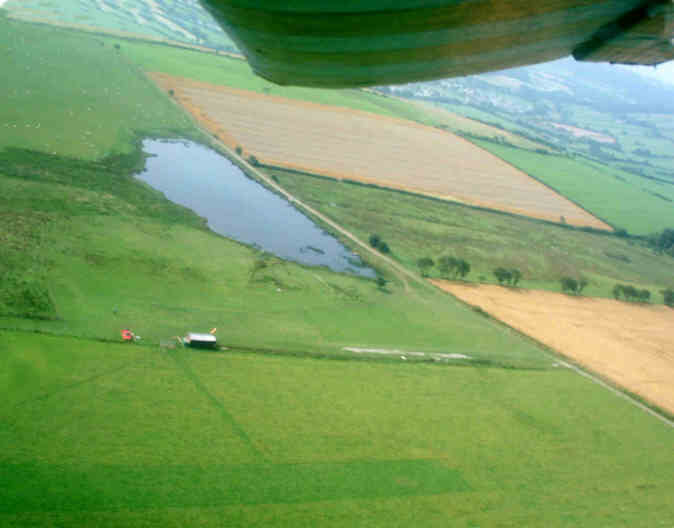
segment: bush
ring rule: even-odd
[[[441,273],[446,276],[452,275],[454,277],[460,276],[462,279],[470,272],[471,268],[470,264],[466,260],[449,256],[443,256],[438,259],[438,267]]]
[[[562,291],[566,293],[574,293],[574,294],[578,292],[579,284],[577,280],[573,278],[569,277],[564,277],[560,279]]]
[[[49,317],[55,315],[55,306],[47,287],[42,283],[36,280],[17,278],[6,274],[3,278],[0,293],[0,313],[22,317]]]
[[[637,289],[633,286],[630,285],[616,284],[612,291],[613,297],[618,300],[622,297],[625,301],[632,301],[649,302],[651,297],[651,292],[646,289]]]
[[[580,295],[584,289],[589,283],[587,279],[583,277],[577,279],[570,277],[564,277],[560,280],[562,291],[566,293],[570,293]],[[614,294],[615,297],[615,291]]]
[[[661,233],[651,236],[648,243],[652,246],[656,253],[668,255],[674,257],[674,229],[664,229]]]
[[[469,273],[470,273],[471,267],[469,263],[463,259],[459,259],[457,266],[457,270],[458,276],[459,274],[462,279]]]
[[[380,236],[376,234],[372,234],[369,238],[369,243],[373,248],[377,249],[382,253],[386,254],[390,252],[390,249],[387,243],[382,240]]]
[[[672,289],[667,289],[662,291],[663,296],[664,300],[664,304],[670,307],[674,307],[674,290]]]
[[[493,273],[496,278],[501,285],[503,282],[510,283],[512,279],[512,275],[511,271],[501,267],[494,269]]]
[[[422,276],[427,276],[428,270],[434,266],[434,260],[429,257],[424,257],[417,260],[417,265],[421,272]]]

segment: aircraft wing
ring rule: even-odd
[[[654,65],[674,58],[674,0],[308,0],[200,0],[241,49],[256,74],[278,84],[323,87],[348,87],[395,84],[467,75],[554,60],[571,54],[578,60]]]

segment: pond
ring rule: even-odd
[[[142,150],[151,155],[146,161],[146,169],[136,177],[164,193],[169,200],[189,208],[207,220],[209,228],[219,234],[262,249],[282,258],[313,266],[326,266],[335,271],[352,273],[371,278],[377,276],[373,270],[365,266],[358,256],[343,245],[333,236],[325,232],[286,200],[245,175],[242,170],[229,160],[211,149],[192,142],[144,140]]]

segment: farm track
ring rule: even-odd
[[[435,285],[471,305],[478,306],[503,322],[545,344],[581,366],[674,415],[674,349],[670,330],[674,327],[674,310],[661,305],[644,305],[606,299],[579,297],[545,291],[516,289],[490,285],[468,285],[436,280]],[[583,370],[572,367],[581,375],[592,377],[597,382],[604,383]]]
[[[310,172],[340,179],[349,179],[533,217],[580,226],[608,229],[607,225],[562,196],[494,155],[451,133],[409,121],[343,108],[292,100],[153,73],[151,77],[164,91],[173,90],[175,98],[208,130],[231,148],[241,147],[246,155],[252,155],[265,164]]]
[[[239,164],[245,165],[246,170],[270,188],[283,196],[292,204],[308,213],[327,225],[343,236],[347,238],[377,259],[386,263],[391,271],[398,277],[407,293],[412,291],[409,285],[409,280],[417,283],[422,286],[426,286],[427,282],[391,258],[381,253],[349,231],[312,207],[296,197],[278,184],[265,173],[259,170],[236,153],[222,136],[218,136],[218,146],[226,151],[231,158],[238,160]],[[195,116],[199,125],[204,126],[204,122]],[[185,107],[190,110],[189,106]]]
[[[565,347],[560,347],[550,343],[546,336],[515,321],[491,307],[488,311],[501,321],[531,337],[549,346],[577,362],[581,367],[558,361],[561,365],[574,371],[579,375],[589,379],[621,397],[625,398],[646,412],[672,426],[674,422],[624,392],[620,391],[585,369],[587,368],[604,376],[612,383],[616,383],[671,413],[674,409],[674,389],[667,387],[666,379],[671,379],[665,374],[664,397],[661,389],[663,384],[650,380],[624,381],[623,376],[630,377],[629,367],[614,369],[610,372],[585,358],[578,358],[575,351],[571,352]],[[361,240],[352,233],[288,192],[264,173],[251,165],[234,152],[236,143],[231,143],[233,138],[216,123],[212,122],[199,108],[192,105],[190,101],[178,99],[187,108],[199,124],[215,135],[219,145],[225,149],[234,159],[239,159],[249,172],[294,204],[309,213],[377,258],[385,262],[403,284],[406,292],[412,293],[408,279],[421,285],[428,285],[429,283],[392,259],[380,253]],[[462,288],[473,293],[480,288],[474,286],[454,285],[440,281],[431,281],[433,286],[451,294],[461,301],[469,305],[480,305],[478,301],[465,293]],[[674,370],[674,358],[671,353],[665,353],[667,368]],[[657,375],[661,366],[653,368],[649,361],[650,374]],[[575,325],[580,327],[592,318],[585,318],[582,322]],[[654,396],[648,386],[657,388]],[[555,296],[549,292],[531,292]],[[522,309],[521,313],[529,313]],[[156,74],[152,77],[157,80]],[[515,310],[520,313],[519,307]]]

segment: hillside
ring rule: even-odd
[[[342,346],[407,347],[438,351],[469,346],[471,331],[455,332],[442,321],[451,320],[484,336],[474,356],[497,363],[505,350],[511,350],[513,361],[539,361],[535,347],[432,289],[422,288],[411,296],[388,268],[380,271],[390,282],[383,290],[375,281],[281,261],[254,248],[225,239],[204,228],[204,220],[132,177],[144,164],[138,136],[191,138],[210,145],[210,141],[167,95],[162,94],[124,54],[124,50],[96,36],[0,19],[0,38],[15,59],[5,73],[11,96],[0,104],[0,130],[22,131],[0,135],[0,214],[4,218],[0,251],[0,318],[1,326],[112,339],[117,338],[120,327],[132,326],[151,343],[170,338],[194,325],[229,327],[227,344],[302,353],[340,353]],[[433,306],[440,319],[427,319],[421,306]]]
[[[414,270],[418,256],[455,252],[475,264],[469,279],[481,281],[497,264],[521,266],[525,285],[556,285],[561,274],[580,271],[592,279],[587,292],[603,296],[616,279],[656,289],[671,281],[671,257],[653,253],[642,241],[394,191],[285,171],[271,171],[265,191],[283,192],[300,211],[302,200],[316,208],[310,217],[327,229],[326,219],[365,242],[375,229],[389,243],[388,260],[348,239],[377,274],[377,280],[293,263],[212,232],[204,219],[133,176],[146,164],[140,138],[191,140],[230,156],[256,185],[262,174],[201,129],[167,92],[157,89],[146,73],[162,71],[295,102],[299,100],[398,119],[407,116],[442,124],[453,120],[400,100],[362,91],[283,91],[249,75],[242,61],[210,53],[0,18],[0,50],[6,57],[0,106],[0,496],[0,526],[221,526],[414,527],[539,526],[566,528],[582,525],[648,528],[666,524],[673,517],[671,423],[663,413],[655,416],[624,392],[617,395],[562,360],[558,353],[423,281]],[[207,351],[183,347],[175,337],[216,327],[220,349]],[[196,155],[167,160],[190,180]],[[629,305],[630,310],[670,314],[668,307]],[[128,327],[141,337],[134,343],[121,343],[120,331]],[[273,215],[260,214],[260,224],[280,223]],[[213,187],[228,173],[213,172]]]
[[[599,64],[586,64],[567,59],[550,63],[471,77],[383,88],[380,92],[425,102],[470,118],[502,131],[502,136],[466,130],[464,134],[492,152],[545,182],[615,226],[637,233],[646,234],[674,224],[674,129],[671,125],[674,120],[674,87],[636,74],[625,68]],[[537,147],[527,154],[508,147],[522,148],[504,135],[514,134],[545,144],[554,156]]]
[[[15,18],[28,21],[41,21],[53,24],[66,24],[89,30],[102,29],[106,31],[115,31],[125,35],[145,35],[151,37],[207,47],[229,52],[236,51],[234,44],[196,0],[61,0],[54,2],[40,0],[8,0],[3,7]]]

